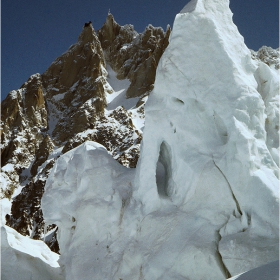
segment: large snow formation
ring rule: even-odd
[[[206,228],[211,224],[215,225],[216,239],[217,248],[227,269],[232,274],[254,267],[278,257],[278,171],[274,152],[278,145],[278,116],[275,96],[278,91],[277,77],[273,76],[268,66],[263,63],[257,65],[252,62],[250,52],[245,45],[242,37],[233,23],[228,1],[192,1],[176,16],[169,46],[162,57],[157,73],[154,90],[149,99],[146,108],[146,122],[140,160],[137,171],[136,185],[138,199],[144,202],[145,214],[164,208],[166,203],[180,207],[187,212],[192,210],[203,219],[207,220]],[[162,187],[157,181],[155,175],[161,169],[165,170],[165,180]]]
[[[61,255],[59,262],[67,279],[223,279],[278,259],[278,178],[277,156],[279,147],[277,94],[278,90],[277,76],[274,69],[261,62],[253,61],[242,37],[233,23],[228,0],[192,0],[176,17],[169,45],[161,59],[157,71],[155,86],[146,106],[146,120],[140,159],[135,171],[121,166],[109,156],[104,147],[93,142],[87,142],[60,157],[49,176],[42,202],[42,207],[46,221],[59,226],[58,237]]]

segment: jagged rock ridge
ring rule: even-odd
[[[98,35],[101,41],[102,46],[105,51],[105,57],[110,63],[113,69],[117,72],[120,79],[129,78],[131,83],[127,91],[127,96],[130,97],[140,96],[143,94],[152,90],[157,66],[160,58],[168,44],[168,40],[171,30],[170,26],[167,27],[167,31],[165,33],[162,28],[155,28],[151,25],[148,26],[143,33],[138,35],[133,29],[133,25],[127,25],[120,27],[113,19],[112,15],[109,15],[104,26],[99,30]]]
[[[44,239],[44,223],[40,203],[47,177],[54,163],[60,155],[88,140],[92,140],[104,145],[114,158],[127,167],[134,168],[138,160],[144,120],[144,107],[148,95],[153,86],[157,64],[164,50],[168,44],[168,38],[170,34],[170,26],[165,33],[161,28],[148,26],[143,34],[139,34],[134,30],[132,25],[121,26],[116,23],[112,15],[108,14],[107,20],[99,31],[95,32],[91,24],[85,25],[78,39],[77,43],[71,46],[68,51],[54,61],[45,73],[32,75],[28,81],[18,90],[12,91],[2,103],[1,157],[2,173],[2,187],[3,197],[13,198],[11,214],[6,215],[7,224],[22,234],[35,239]],[[55,240],[56,225],[51,225],[45,231],[50,233],[48,244],[54,251],[58,251],[58,245]],[[118,104],[114,97],[124,100],[130,98],[128,105]]]

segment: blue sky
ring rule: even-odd
[[[52,0],[48,1],[42,0],[2,0],[1,7],[1,99],[5,98],[9,91],[19,88],[32,74],[44,72],[56,58],[66,51],[70,46],[76,42],[84,23],[91,20],[95,29],[99,30],[105,21],[109,8],[116,20],[121,26],[128,23],[133,24],[137,32],[142,32],[148,24],[165,28],[168,24],[172,25],[176,14],[184,7],[188,0],[167,0],[163,1],[153,0],[80,0]],[[257,50],[264,45],[279,48],[279,0],[231,0],[230,6],[234,15],[233,19],[249,48]]]

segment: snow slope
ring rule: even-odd
[[[94,142],[87,142],[59,157],[48,179],[42,202],[42,207],[46,221],[59,226],[58,237],[61,253],[59,262],[67,279],[225,279],[278,259],[279,228],[278,173],[275,152],[278,148],[276,120],[278,111],[275,101],[278,85],[271,71],[266,65],[251,59],[251,55],[233,22],[228,0],[193,0],[176,16],[169,44],[159,63],[154,89],[146,105],[146,119],[140,158],[136,170],[126,169],[113,160],[104,147]]]
[[[38,279],[47,280],[51,279],[58,280],[63,279],[62,273],[58,263],[59,255],[51,251],[47,245],[42,240],[34,240],[28,237],[22,235],[13,229],[5,225],[5,214],[10,213],[11,203],[8,199],[2,199],[1,202],[1,279],[6,280],[21,280]]]

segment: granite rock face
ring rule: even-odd
[[[147,26],[143,33],[139,34],[134,30],[132,25],[119,26],[115,21],[112,15],[109,14],[105,23],[98,33],[102,46],[105,51],[105,56],[108,61],[110,61],[112,68],[117,72],[120,79],[128,78],[131,82],[130,86],[127,91],[127,98],[139,96],[152,90],[157,66],[160,58],[167,46],[171,30],[170,26],[167,26],[166,32],[161,28],[156,28],[151,25]]]

